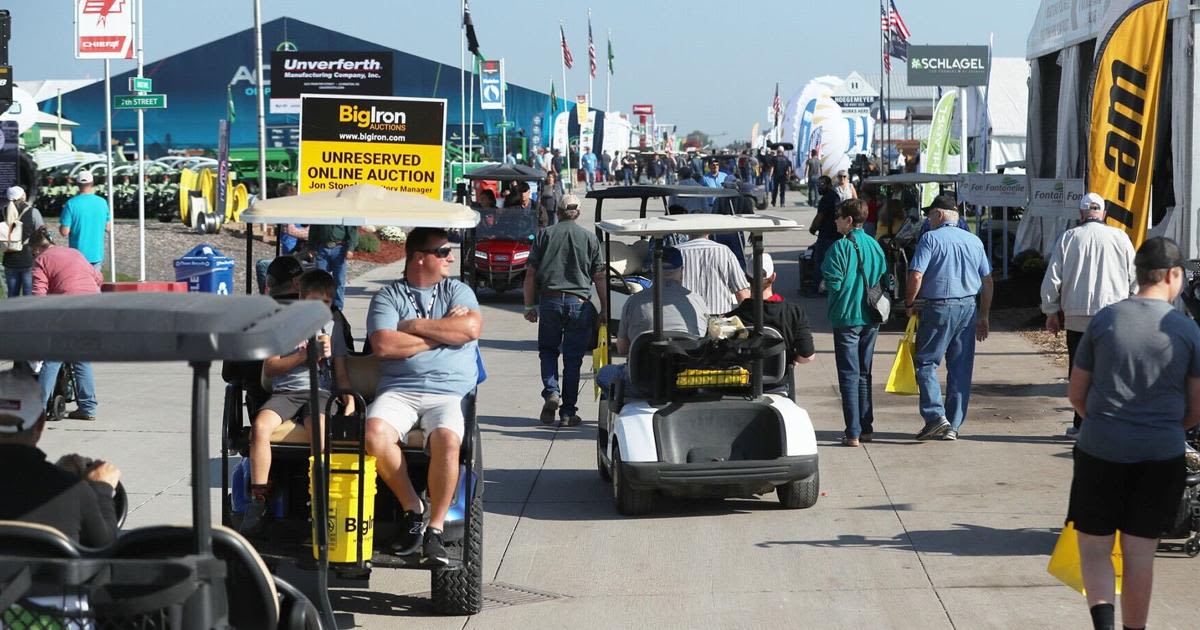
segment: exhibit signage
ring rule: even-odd
[[[968,174],[960,189],[960,199],[968,203],[979,206],[996,207],[1027,207],[1029,196],[1029,180],[1027,176],[1022,174]]]
[[[133,13],[135,5],[132,1],[75,0],[75,58],[80,59],[134,59]]]
[[[955,86],[960,87],[981,86],[987,84],[990,59],[987,46],[954,45],[950,46],[934,45],[911,45],[908,50],[909,54],[907,80],[908,86]]]
[[[480,63],[480,107],[484,110],[504,110],[504,94],[505,88],[504,81],[503,64],[501,60],[485,60]]]
[[[301,99],[299,193],[336,190],[360,183],[371,183],[396,191],[416,193],[441,201],[443,193],[447,101],[443,99],[384,97],[304,95]]]
[[[391,96],[393,92],[393,55],[391,51],[364,52],[325,51],[319,52],[273,51],[271,55],[270,114],[294,114],[299,112],[301,94],[323,95],[332,94],[378,96]]]

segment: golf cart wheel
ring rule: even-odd
[[[1200,537],[1190,539],[1185,543],[1184,548],[1185,554],[1189,557],[1195,557],[1200,555]]]
[[[611,473],[605,465],[603,459],[601,447],[598,442],[596,450],[597,466],[598,474],[602,481],[609,482],[613,479]]]
[[[60,421],[64,419],[67,415],[66,406],[67,402],[66,397],[60,394],[54,395],[50,404],[49,412],[53,420]]]
[[[474,615],[480,612],[482,608],[483,503],[481,493],[473,500],[469,509],[470,521],[462,540],[445,543],[448,554],[453,558],[461,556],[461,567],[453,569],[437,569],[431,572],[431,589],[433,604],[438,613],[450,616]]]
[[[809,477],[777,486],[776,491],[778,498],[783,507],[789,509],[799,509],[810,508],[817,502],[819,494],[819,470]]]
[[[616,506],[619,513],[627,516],[647,514],[652,510],[653,492],[646,490],[637,490],[630,487],[621,477],[621,467],[622,461],[619,442],[614,447],[613,453],[611,475]]]

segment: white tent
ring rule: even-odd
[[[978,148],[985,134],[988,142],[985,166],[982,162],[979,171],[992,172],[997,165],[1025,160],[1026,136],[1028,121],[1028,83],[1030,72],[1028,61],[1021,58],[993,58],[991,63],[990,86],[973,88],[967,92],[968,102],[969,136]],[[971,161],[981,162],[977,149]],[[986,108],[982,107],[985,91],[987,96]]]

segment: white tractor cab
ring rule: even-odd
[[[653,284],[653,330],[633,339],[627,358],[628,382],[617,381],[599,404],[597,464],[601,478],[612,483],[617,510],[623,515],[648,514],[656,491],[691,497],[743,497],[775,491],[786,508],[808,508],[817,502],[819,491],[818,456],[814,430],[807,412],[785,395],[764,394],[764,390],[777,388],[786,380],[787,362],[782,336],[762,325],[763,233],[798,229],[795,221],[764,215],[734,216],[697,214],[639,219],[612,219],[597,224],[607,241],[616,236],[649,237],[656,279],[661,276],[662,237],[674,233],[749,233],[753,251],[755,323],[746,333],[720,339],[711,335],[697,339],[685,333],[664,331],[661,284]]]
[[[385,543],[393,537],[403,510],[382,479],[367,475],[364,435],[366,407],[374,398],[380,375],[380,362],[367,347],[355,353],[352,338],[346,363],[356,405],[355,413],[347,415],[340,405],[342,390],[334,390],[325,411],[325,449],[319,449],[319,432],[307,438],[305,429],[287,420],[271,434],[271,481],[283,496],[276,495],[275,513],[264,534],[252,542],[274,570],[286,564],[302,569],[316,568],[321,611],[330,611],[326,579],[329,570],[355,586],[370,588],[372,572],[383,569],[412,569],[430,571],[433,607],[442,614],[469,615],[482,609],[483,478],[482,445],[475,413],[476,391],[463,398],[465,431],[461,446],[459,480],[443,532],[450,563],[446,565],[427,564],[419,552],[402,557],[387,553]],[[474,228],[480,215],[466,206],[364,184],[333,191],[258,201],[242,217],[247,223],[365,226],[433,227],[448,229]],[[250,422],[270,395],[270,379],[261,378],[261,361],[227,364],[222,374],[226,381],[222,457],[223,522],[231,527],[241,522],[233,501],[249,482],[248,475],[239,479],[238,488],[232,485],[231,457],[248,455]],[[358,499],[329,519],[330,532],[358,532],[348,550],[343,549],[330,561],[325,528],[317,528],[317,540],[312,541],[310,514],[336,508],[329,496],[315,489],[310,495],[309,453],[322,452],[323,468],[336,476],[334,485]],[[415,428],[406,437],[403,454],[413,486],[428,506],[427,481],[429,459],[422,430]],[[374,495],[374,503],[366,506],[364,496]],[[370,550],[363,539],[374,539]]]
[[[646,268],[649,257],[649,242],[645,237],[623,240],[612,240],[606,237],[599,227],[603,220],[605,200],[640,199],[638,218],[647,219],[650,198],[661,199],[663,214],[667,216],[669,199],[673,197],[682,200],[710,199],[732,199],[741,195],[738,191],[726,188],[717,189],[700,186],[635,185],[631,186],[616,186],[588,192],[586,197],[596,201],[594,223],[597,236],[605,243],[606,277],[606,289],[608,293],[609,313],[608,330],[613,334],[618,329],[620,313],[628,297],[650,286],[650,269]],[[593,295],[593,302],[599,305],[598,296]]]
[[[209,439],[209,375],[211,362],[259,360],[294,349],[300,342],[310,339],[309,370],[316,371],[315,336],[329,316],[329,310],[317,302],[282,305],[268,298],[164,293],[107,293],[0,301],[0,359],[19,361],[110,362],[187,361],[192,370],[190,425],[191,526],[158,525],[119,532],[116,542],[103,549],[84,548],[54,528],[21,522],[0,521],[0,627],[9,628],[160,628],[205,630],[215,628],[312,630],[336,628],[331,613],[321,617],[308,598],[285,581],[270,574],[256,550],[232,529],[211,525]],[[327,484],[326,470],[318,463],[314,483],[321,490]],[[324,512],[321,492],[311,508],[317,515]],[[163,418],[187,416],[186,405]]]

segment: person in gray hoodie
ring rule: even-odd
[[[1052,250],[1041,288],[1041,310],[1046,316],[1045,330],[1054,334],[1065,329],[1069,360],[1068,373],[1074,363],[1077,348],[1093,316],[1106,307],[1123,300],[1138,291],[1134,265],[1135,249],[1124,231],[1106,224],[1105,202],[1101,196],[1093,192],[1082,196],[1080,203],[1080,224],[1061,235]],[[1077,436],[1082,419],[1076,412],[1072,426],[1066,430],[1066,437],[1073,439]]]

